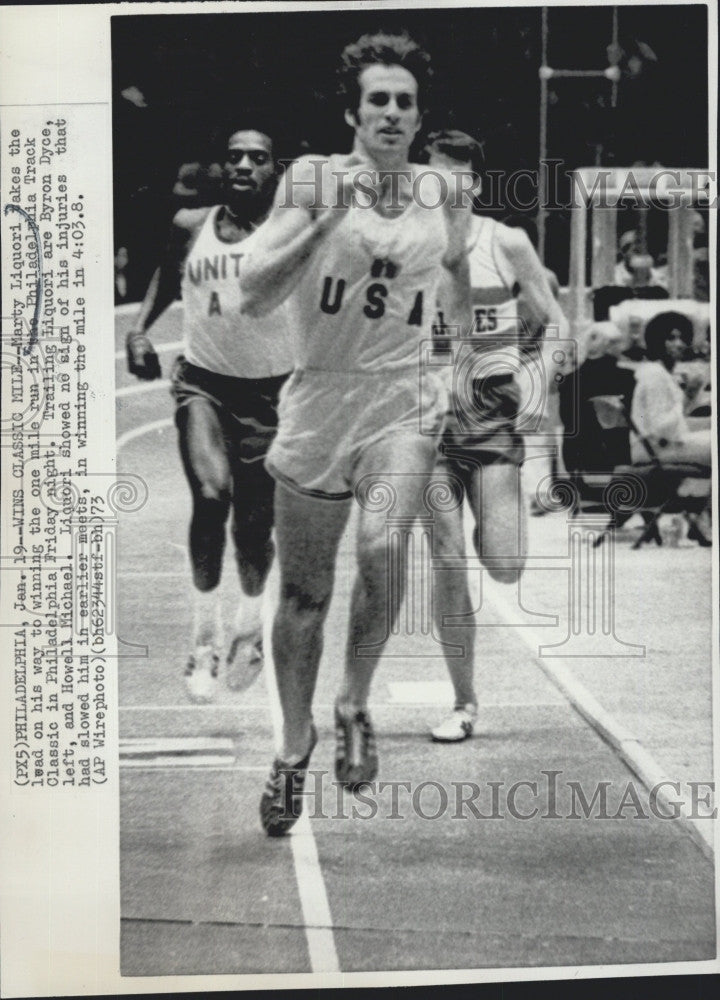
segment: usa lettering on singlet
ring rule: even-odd
[[[216,373],[242,378],[265,378],[288,373],[293,367],[291,344],[286,309],[282,306],[266,316],[257,318],[241,314],[239,278],[242,259],[249,250],[253,237],[231,243],[220,240],[215,232],[219,205],[210,210],[191,248],[184,266],[182,282],[184,355],[191,364]]]
[[[370,207],[353,206],[311,259],[299,285],[290,299],[290,317],[297,332],[296,363],[301,368],[341,372],[362,371],[375,373],[417,366],[419,340],[430,337],[442,259],[447,248],[447,232],[438,177],[414,167],[416,195],[402,214],[387,219]],[[341,163],[330,158],[323,170],[342,169]]]

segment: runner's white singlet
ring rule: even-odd
[[[258,318],[240,314],[239,270],[242,258],[250,248],[252,236],[238,242],[228,243],[218,238],[215,227],[219,206],[215,206],[207,215],[185,261],[182,280],[184,353],[190,363],[206,370],[234,377],[255,379],[275,376],[289,372],[293,365],[286,309],[282,306],[266,316]]]
[[[447,248],[447,233],[438,175],[413,168],[415,195],[403,214],[387,219],[370,207],[353,206],[331,234],[319,245],[289,301],[293,327],[297,334],[297,363],[298,368],[343,372],[385,373],[417,365],[419,340],[431,336],[442,259]],[[331,171],[334,161],[341,170],[341,161],[330,160],[322,169]]]
[[[498,228],[501,224],[490,218],[475,215],[472,220],[469,242],[469,261],[474,317],[473,336],[487,334],[509,336],[517,334],[518,304],[513,292],[516,281],[508,262],[504,258],[498,245]]]

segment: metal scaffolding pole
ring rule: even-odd
[[[548,66],[548,45],[549,31],[547,6],[541,8],[541,65],[539,69],[540,91],[539,181],[538,186],[539,204],[537,221],[538,231],[538,251],[541,261],[545,262],[546,227],[548,194],[546,165],[548,150],[547,126],[548,122],[548,81],[553,78],[603,78],[612,82],[611,105],[616,107],[620,71],[616,63],[600,70],[582,70],[556,69]],[[618,58],[618,14],[617,7],[612,7],[612,43],[614,56]]]

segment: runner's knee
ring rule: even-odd
[[[281,598],[278,610],[278,615],[286,619],[292,619],[295,625],[310,627],[323,621],[328,609],[330,598],[330,591],[320,593],[290,582],[285,582],[281,588]]]
[[[508,548],[498,548],[486,544],[481,546],[478,529],[476,526],[473,531],[473,544],[481,564],[493,580],[506,584],[516,583],[520,578],[526,562],[525,555],[508,554]]]

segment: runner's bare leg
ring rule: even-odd
[[[303,759],[311,742],[312,703],[323,645],[323,628],[332,594],[337,548],[350,511],[350,501],[317,499],[300,494],[278,482],[275,494],[275,524],[280,574],[280,597],[273,627],[273,651],[278,689],[284,720],[284,741],[281,754],[283,760],[291,763]]]

